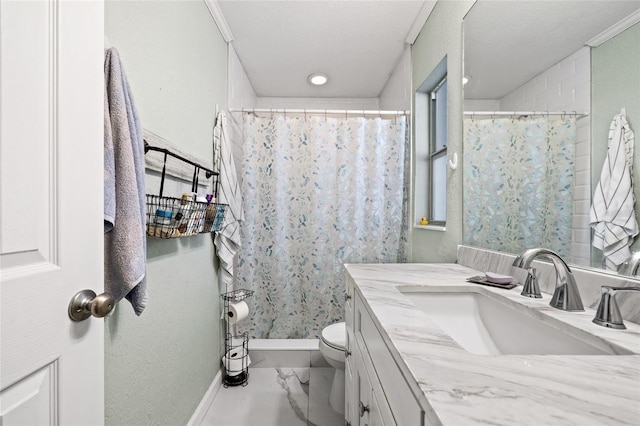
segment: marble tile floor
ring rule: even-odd
[[[343,426],[344,417],[333,411],[328,402],[328,396],[334,372],[333,368],[317,367],[309,368],[251,368],[248,385],[243,387],[220,388],[200,425],[205,426]]]

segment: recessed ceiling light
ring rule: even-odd
[[[315,73],[308,76],[308,82],[313,85],[316,86],[320,86],[326,84],[328,81],[328,77],[326,74],[320,73]]]

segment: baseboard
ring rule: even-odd
[[[221,386],[222,382],[221,368],[214,378],[212,382],[195,411],[188,422],[186,426],[199,426],[202,422],[217,393]]]

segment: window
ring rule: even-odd
[[[445,56],[415,93],[415,140],[416,168],[414,189],[415,211],[415,224],[420,225],[421,219],[426,218],[430,225],[442,226],[446,225],[446,202],[447,148],[447,64]]]
[[[445,76],[430,93],[429,122],[429,145],[430,151],[428,168],[430,172],[429,180],[428,203],[428,217],[429,221],[435,224],[444,224],[446,221],[446,194],[447,150],[447,81]]]

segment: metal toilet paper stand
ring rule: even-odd
[[[232,331],[232,325],[226,320],[225,354],[222,359],[225,372],[222,381],[224,387],[235,386],[245,386],[248,384],[249,370],[248,332],[234,335]],[[245,289],[238,289],[221,295],[224,303],[225,318],[228,314],[230,304],[239,302],[253,295],[254,291]]]

